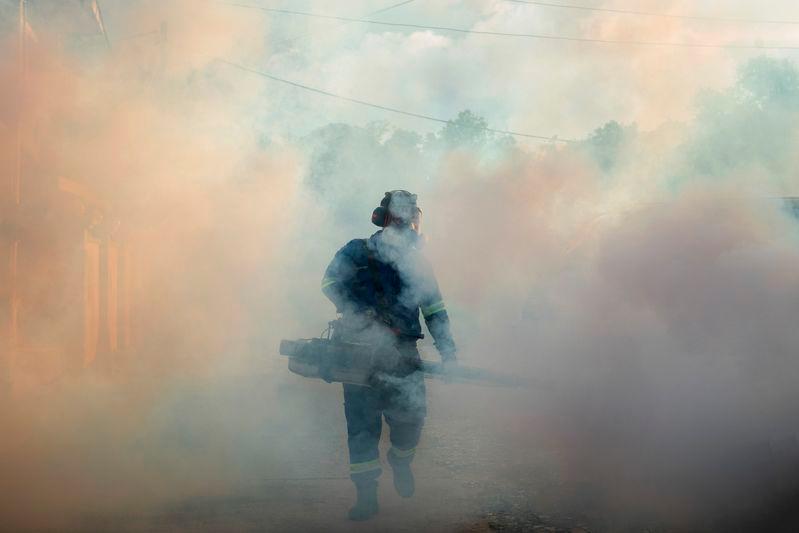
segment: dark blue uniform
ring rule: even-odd
[[[391,450],[388,457],[391,464],[408,463],[412,460],[426,414],[426,403],[423,377],[416,364],[420,358],[415,342],[423,337],[419,318],[420,310],[443,361],[455,359],[455,346],[450,332],[448,315],[431,266],[415,246],[393,244],[380,230],[368,239],[352,240],[337,252],[322,281],[322,289],[343,315],[347,326],[342,334],[349,340],[376,343],[391,342],[403,356],[396,367],[378,375],[370,386],[344,384],[345,412],[347,421],[351,474],[354,481],[377,478],[381,471],[378,447],[384,415],[390,429]]]

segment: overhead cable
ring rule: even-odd
[[[373,16],[378,15],[413,2],[416,0],[405,0],[368,13],[364,16]],[[273,44],[277,46],[293,42],[301,38],[311,35],[311,32],[306,32],[279,41]],[[335,27],[340,27],[350,23],[349,22],[345,22]],[[241,7],[236,4],[233,4],[229,2],[221,2],[230,5],[234,5]]]
[[[255,9],[267,12],[359,23],[415,29],[420,29],[495,36],[590,43],[679,47],[692,48],[739,49],[774,50],[799,50],[799,46],[777,45],[779,46],[709,43],[700,43],[680,42],[598,39],[542,34],[487,31],[452,27],[390,22],[313,13],[235,3],[226,3],[231,6]]]
[[[511,3],[524,4],[545,7],[558,8],[607,13],[618,14],[668,18],[720,22],[739,23],[762,24],[776,24],[799,25],[799,20],[756,19],[728,17],[711,16],[676,14],[659,12],[655,12],[610,8],[588,6],[531,0],[504,0]]]
[[[233,62],[220,58],[216,60],[241,70],[261,76],[268,79],[308,91],[345,101],[373,108],[413,117],[446,124],[452,122],[451,120],[403,110],[358,99],[348,97],[299,83],[275,76],[269,73],[255,69]],[[493,133],[501,134],[534,139],[545,141],[567,143],[574,143],[578,141],[567,139],[561,139],[554,136],[548,136],[524,133],[507,130],[496,129],[487,127],[483,130]]]
[[[368,14],[367,16],[374,16],[405,5],[413,2],[416,0],[404,0],[404,1],[382,8]]]

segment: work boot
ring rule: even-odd
[[[389,450],[388,457],[388,463],[392,466],[393,474],[393,481],[396,492],[403,498],[409,498],[413,496],[415,491],[415,480],[410,465],[413,456],[405,458],[398,458]]]
[[[368,519],[377,514],[379,510],[377,495],[377,482],[375,479],[355,484],[357,495],[357,499],[356,503],[349,511],[348,516],[350,520],[357,521],[363,521]]]

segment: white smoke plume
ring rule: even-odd
[[[46,244],[23,252],[28,331],[66,344],[28,345],[19,357],[4,353],[0,494],[2,530],[347,530],[346,442],[339,387],[292,377],[276,354],[279,339],[314,336],[334,315],[318,287],[324,268],[340,245],[373,231],[368,215],[386,190],[404,188],[419,194],[430,257],[448,305],[461,362],[544,382],[528,391],[430,384],[430,415],[417,460],[420,496],[406,508],[389,499],[376,527],[454,531],[478,526],[500,499],[522,513],[575,516],[590,530],[747,530],[782,526],[796,493],[796,387],[797,225],[779,198],[796,195],[797,52],[566,43],[384,27],[272,14],[217,2],[100,1],[111,48],[96,33],[88,2],[29,1],[25,84],[18,84],[16,1],[2,4],[0,159],[5,177],[15,168],[18,117],[24,150],[23,202],[40,197],[57,176],[81,181],[108,201],[139,258],[137,349],[99,373],[72,368],[63,356],[77,337],[75,303],[59,301],[64,278],[80,285],[82,277],[60,271],[50,242],[75,242],[71,230],[45,219],[26,222],[27,241]],[[600,39],[793,45],[790,25],[718,22],[566,10],[508,2],[412,2],[378,16],[388,20],[496,31],[574,35]],[[791,20],[799,16],[791,2],[750,2],[676,2],[635,4],[641,11]],[[424,122],[285,86],[223,63],[220,58],[345,96],[447,119],[472,109],[450,125]],[[289,9],[358,17],[385,6],[350,0],[325,7],[311,2],[274,4]],[[569,145],[508,139],[482,130],[480,116],[493,128],[585,140]],[[591,4],[629,10],[623,1]]]

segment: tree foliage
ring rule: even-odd
[[[614,120],[607,123],[593,131],[593,132],[583,144],[583,146],[591,157],[603,171],[609,172],[615,169],[621,156],[624,145],[636,135],[636,127],[634,124],[629,126],[624,126]]]
[[[758,57],[744,64],[739,70],[736,84],[725,91],[704,93],[700,101],[694,135],[687,147],[689,170],[704,175],[721,177],[731,172],[756,168],[763,168],[776,179],[785,179],[790,173],[795,160],[794,151],[799,115],[799,72],[793,62],[767,57]]]

